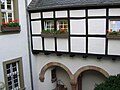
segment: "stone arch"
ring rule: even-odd
[[[99,67],[95,66],[85,66],[81,68],[77,70],[77,71],[74,75],[74,82],[78,83],[77,82],[77,80],[80,74],[85,71],[92,70],[99,72],[106,77],[109,77],[109,75],[106,71]]]
[[[64,65],[60,63],[56,62],[51,62],[47,64],[41,69],[41,71],[39,75],[39,80],[42,82],[44,82],[44,77],[45,73],[48,69],[52,67],[57,66],[65,70],[68,74],[71,80],[72,80],[74,76],[73,75],[69,69]]]

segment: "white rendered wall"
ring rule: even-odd
[[[32,37],[33,43],[33,50],[43,50],[42,47],[42,38],[40,37]]]
[[[101,54],[105,54],[105,38],[99,38],[93,37],[89,37],[88,40],[88,53]]]
[[[70,34],[80,35],[83,34],[85,35],[86,33],[86,24],[85,19],[79,19],[75,20],[70,20],[70,27],[71,31],[70,29]]]
[[[55,43],[54,38],[45,38],[44,43],[45,41],[44,46],[45,44],[45,50],[51,51],[55,51]]]
[[[120,8],[115,8],[113,9],[109,9],[109,16],[120,16]]]
[[[57,11],[56,10],[55,15],[56,18],[67,17],[67,11]]]
[[[120,41],[119,40],[109,39],[108,42],[108,54],[111,55],[120,55]]]
[[[88,12],[88,16],[106,16],[106,9],[89,9]]]
[[[32,21],[31,24],[32,30],[32,34],[41,34],[42,29],[41,28],[41,20],[39,21]]]
[[[105,34],[106,34],[106,19],[88,19],[88,34],[93,34],[97,35],[95,34],[101,35],[102,33],[102,35]]]
[[[70,17],[85,17],[85,10],[70,10]]]
[[[40,12],[38,13],[31,13],[31,19],[36,19],[41,18],[41,16]]]
[[[84,37],[71,37],[71,52],[82,53],[86,53],[86,38]]]
[[[25,1],[23,0],[18,0],[19,6],[18,5],[19,13],[19,20],[21,28],[21,32],[19,33],[11,34],[7,34],[1,35],[0,33],[0,69],[1,67],[0,72],[0,82],[4,82],[3,64],[4,61],[6,61],[20,57],[22,57],[23,67],[24,81],[26,90],[31,90],[31,86],[30,73],[29,61],[28,46],[27,36],[27,32],[28,28],[27,30],[26,14]]]
[[[43,12],[43,18],[53,18],[53,12]]]

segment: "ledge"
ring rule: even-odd
[[[110,34],[107,34],[107,38],[110,39],[120,39],[120,34],[114,34],[116,35],[112,34],[114,35]]]
[[[45,38],[55,38],[53,37],[60,38],[68,38],[69,34],[68,32],[64,33],[57,34],[55,33],[45,33],[41,32],[41,36]]]

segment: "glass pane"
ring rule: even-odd
[[[6,69],[9,69],[10,68],[10,64],[7,64],[6,67]]]
[[[15,87],[18,87],[18,83],[17,84],[16,82]]]
[[[12,86],[9,86],[9,90],[12,90]]]
[[[12,67],[15,67],[16,65],[16,63],[12,63]]]
[[[7,9],[10,10],[11,10],[11,5],[7,5]]]
[[[12,13],[8,13],[8,17],[12,17]]]
[[[11,76],[9,76],[8,79],[8,81],[11,81]]]
[[[45,21],[45,25],[44,26],[45,30],[54,30],[54,21],[52,20],[48,20],[50,21]]]
[[[12,20],[12,18],[8,18],[8,22],[10,20]]]
[[[5,18],[2,18],[2,22],[5,22]]]
[[[7,72],[8,75],[10,73],[10,69],[8,69]]]
[[[1,9],[5,9],[5,7],[4,3],[2,3],[1,8]]]
[[[7,4],[11,4],[11,0],[7,0]]]
[[[14,67],[13,70],[13,72],[17,71],[16,67]]]
[[[8,81],[8,82],[9,87],[12,83],[12,81]]]
[[[5,18],[6,14],[5,12],[0,13],[2,14],[2,22],[5,22]]]
[[[110,32],[111,32],[115,31],[120,32],[120,21],[118,20],[119,21],[116,20],[114,21],[110,21]]]

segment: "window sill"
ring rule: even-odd
[[[41,32],[41,36],[45,38],[55,38],[53,37],[60,38],[68,38],[69,34],[68,32],[64,33],[57,34],[55,33],[45,33]]]
[[[110,39],[120,39],[120,34],[115,35],[114,33],[113,35],[107,34],[107,38]]]
[[[9,34],[11,34],[20,33],[21,29],[20,30],[20,26],[16,27],[1,27],[0,35]]]

